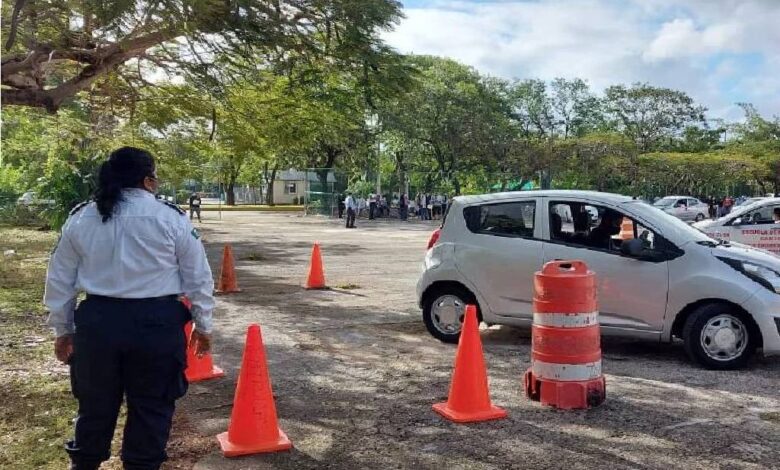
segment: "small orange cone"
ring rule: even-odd
[[[619,240],[629,240],[634,238],[634,231],[633,222],[628,218],[623,218],[621,226],[621,231],[619,235]]]
[[[326,286],[320,247],[319,242],[315,242],[312,249],[310,267],[307,280],[305,287],[307,289],[324,289]]]
[[[187,339],[187,367],[185,370],[185,375],[188,382],[192,383],[211,379],[221,377],[225,375],[223,370],[213,364],[213,360],[210,353],[206,353],[202,357],[198,357],[194,347],[189,347],[189,340],[193,329],[192,322],[188,322],[185,326],[185,336]]]
[[[455,366],[447,402],[434,404],[432,409],[446,418],[457,423],[477,422],[503,418],[507,417],[507,411],[492,405],[489,394],[488,383],[481,342],[478,329],[476,315],[476,307],[472,305],[467,305],[465,317],[456,355]]]
[[[234,260],[232,252],[232,248],[229,244],[224,246],[222,267],[217,290],[218,293],[232,293],[242,291],[238,288],[234,265]]]
[[[277,417],[260,328],[256,323],[248,327],[241,369],[237,384],[231,418],[227,432],[217,435],[224,456],[229,457],[286,450],[292,448],[292,443],[278,426]]]

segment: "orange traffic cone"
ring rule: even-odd
[[[248,327],[241,369],[237,384],[231,418],[227,432],[217,435],[224,456],[229,457],[286,450],[292,448],[292,443],[278,426],[277,417],[260,328],[256,323]]]
[[[488,383],[481,342],[478,329],[476,315],[476,307],[468,304],[456,355],[455,366],[447,402],[434,404],[432,409],[446,418],[454,422],[460,423],[484,421],[503,418],[507,417],[507,411],[492,405],[489,394]]]
[[[621,231],[619,235],[619,240],[629,240],[634,238],[634,231],[633,222],[628,218],[623,218],[621,225]]]
[[[187,339],[187,367],[184,371],[188,382],[197,382],[225,376],[223,370],[213,364],[213,360],[210,353],[206,353],[202,357],[198,357],[194,347],[189,347],[189,339],[193,330],[192,322],[188,322],[185,326],[185,336]]]
[[[229,244],[224,246],[222,267],[217,290],[218,293],[232,293],[241,291],[238,287],[235,273],[234,262],[232,251],[232,248]]]
[[[324,289],[326,286],[320,247],[319,242],[315,242],[313,246],[311,257],[310,267],[305,288],[308,289]]]

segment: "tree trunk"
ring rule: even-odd
[[[234,176],[232,174],[226,188],[226,204],[229,206],[236,206],[235,196],[235,192],[234,191],[237,178]]]

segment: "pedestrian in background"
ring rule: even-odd
[[[408,196],[405,194],[401,194],[399,201],[399,217],[401,221],[406,221],[408,216]]]
[[[343,216],[345,208],[345,202],[343,196],[342,198],[340,194],[338,196],[337,194],[338,202],[338,218],[342,220]]]
[[[369,217],[368,215],[369,220],[373,220],[375,218],[377,205],[377,198],[375,194],[371,193],[369,196]]]
[[[201,199],[199,193],[192,193],[189,199],[189,217],[192,222],[193,218],[193,213],[197,214],[198,221],[202,223],[201,216]]]
[[[69,365],[73,392],[78,401],[78,415],[75,421],[75,437],[65,445],[75,470],[95,470],[109,457],[114,430],[123,398],[128,406],[121,455],[125,469],[158,469],[167,456],[165,452],[176,401],[187,392],[184,370],[186,363],[184,325],[192,317],[195,326],[189,341],[199,355],[209,352],[214,303],[212,274],[198,233],[179,206],[154,198],[158,184],[153,157],[146,151],[131,147],[123,147],[113,152],[100,168],[94,201],[76,206],[70,213],[48,267],[44,301],[50,312],[48,323],[55,331],[55,356]],[[191,313],[178,299],[183,293],[193,302]],[[80,290],[86,292],[86,299],[75,307]]]
[[[345,202],[345,206],[347,211],[346,224],[346,228],[355,228],[355,220],[358,209],[358,205],[353,196],[351,192],[347,192],[347,196]]]

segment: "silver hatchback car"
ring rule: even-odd
[[[686,196],[667,196],[655,202],[654,206],[682,220],[687,221],[700,222],[708,217],[709,206],[698,199]]]
[[[619,195],[580,191],[529,191],[454,198],[441,228],[432,235],[417,288],[418,299],[426,326],[431,334],[444,342],[458,342],[465,303],[476,303],[481,320],[489,324],[530,325],[532,321],[533,277],[545,262],[562,259],[583,259],[597,276],[602,334],[668,342],[674,337],[683,338],[689,357],[711,369],[731,369],[743,366],[756,349],[763,348],[764,355],[780,354],[780,257],[742,245],[717,241],[656,207]],[[631,221],[632,235],[620,234],[625,221]]]

